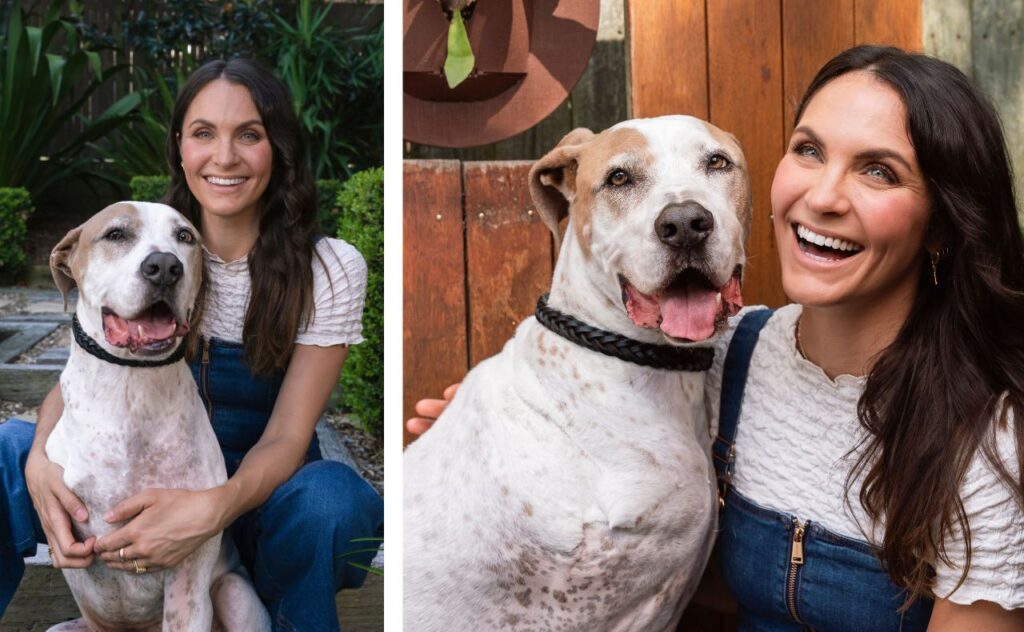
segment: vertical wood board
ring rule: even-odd
[[[552,270],[551,234],[534,209],[530,198],[527,177],[532,162],[464,162],[465,207],[466,211],[466,252],[469,301],[470,367],[498,352],[514,332],[516,325],[533,312],[538,296],[549,288]]]
[[[687,114],[706,119],[709,115],[708,104],[707,43],[705,2],[669,0],[630,0],[629,5],[629,43],[633,116],[637,118],[651,117],[666,114]]]
[[[403,420],[413,416],[415,401],[425,397],[438,397],[448,385],[461,380],[467,371],[466,309],[461,167],[457,161],[406,161],[404,165],[403,282],[404,405]],[[414,438],[403,430],[405,444]]]
[[[895,46],[905,50],[919,52],[923,50],[922,29],[922,0],[855,0],[855,34],[855,43],[860,44],[881,44]]]
[[[784,53],[783,79],[785,140],[791,135],[797,106],[805,91],[820,68],[830,59],[840,52],[854,45],[854,0],[838,0],[823,3],[817,0],[783,0],[782,7],[782,46]]]
[[[736,135],[743,146],[749,170],[754,208],[751,234],[747,242],[747,264],[745,268],[744,301],[749,304],[783,305],[786,301],[782,292],[778,260],[770,219],[770,190],[775,168],[783,151],[782,62],[780,10],[778,4],[754,0],[745,0],[726,3],[709,3],[707,16],[711,122]],[[744,42],[746,46],[736,47],[736,41]]]

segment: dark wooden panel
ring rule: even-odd
[[[637,118],[680,113],[708,119],[708,84],[705,18],[705,3],[700,1],[658,0],[633,0],[629,5],[629,43],[632,86],[632,115]]]
[[[911,51],[919,51],[923,49],[921,0],[855,0],[855,40],[857,44],[880,44],[896,46]]]
[[[466,252],[469,299],[470,362],[471,366],[496,353],[513,334],[516,325],[533,312],[538,295],[550,286],[552,267],[551,234],[533,209],[528,187],[527,176],[531,162],[464,162],[464,178],[467,239]]]
[[[466,310],[461,168],[457,161],[406,161],[404,165],[403,280],[404,407],[403,420],[413,416],[414,401],[426,397],[439,397],[445,387],[462,379],[467,370]],[[405,444],[414,438],[406,432]]]
[[[854,45],[854,0],[835,0],[827,3],[816,0],[783,0],[783,36],[784,66],[783,79],[785,135],[787,139],[793,131],[795,111],[804,92],[817,72],[823,64],[840,52]]]
[[[785,303],[773,234],[770,222],[770,190],[775,168],[783,152],[782,63],[780,11],[778,3],[753,0],[708,3],[708,48],[710,92],[710,120],[716,125],[736,135],[742,143],[749,167],[754,203],[753,228],[747,243],[747,262],[743,292],[745,303],[778,306]]]

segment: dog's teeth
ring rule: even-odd
[[[722,294],[717,292],[716,297],[716,307],[719,308],[722,306]]]
[[[140,337],[143,335],[143,329],[141,325],[137,325],[137,330]]]

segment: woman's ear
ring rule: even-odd
[[[576,175],[578,164],[578,158],[583,146],[596,135],[588,129],[577,128],[565,136],[558,145],[534,164],[529,173],[529,184],[532,199],[542,219],[555,236],[556,240],[560,238],[559,223],[566,215],[575,195]]]

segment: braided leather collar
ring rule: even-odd
[[[543,294],[538,299],[535,315],[538,321],[550,330],[572,342],[591,350],[639,365],[668,370],[695,372],[706,371],[711,367],[715,350],[711,347],[679,347],[641,342],[628,337],[591,326],[573,317],[548,306],[547,302],[548,294]]]
[[[103,361],[122,366],[145,368],[159,367],[169,365],[179,361],[184,357],[185,351],[184,340],[171,355],[161,360],[137,360],[120,358],[111,354],[104,349],[82,329],[76,315],[72,315],[72,329],[75,341],[87,352]]]

